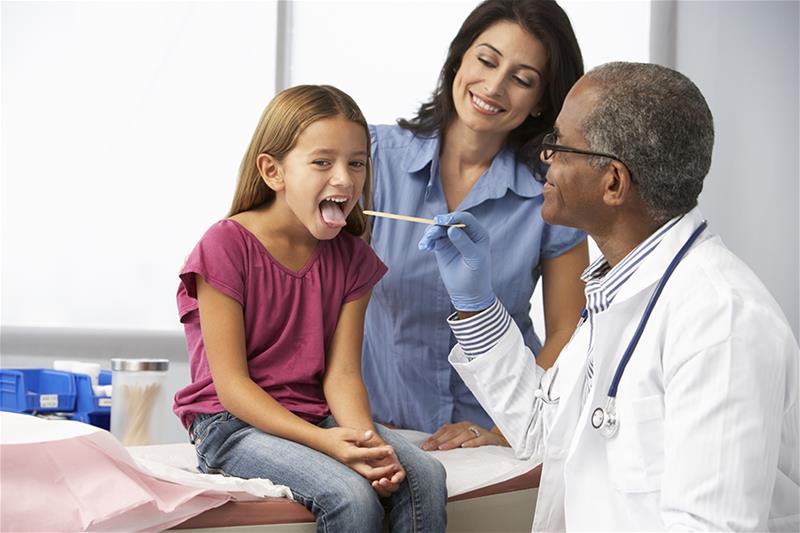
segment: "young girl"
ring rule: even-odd
[[[351,97],[330,86],[298,86],[279,93],[264,111],[241,166],[238,185],[228,217],[212,226],[195,247],[182,271],[177,300],[189,350],[192,383],[176,394],[174,410],[191,434],[201,471],[248,478],[263,477],[290,487],[295,498],[315,514],[319,532],[381,531],[385,507],[392,531],[444,531],[446,522],[445,473],[440,463],[389,430],[373,423],[360,369],[363,321],[371,289],[387,269],[361,238],[367,223],[358,203],[362,194],[369,199],[370,167],[368,126]]]

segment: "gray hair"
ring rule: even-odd
[[[586,77],[599,84],[600,94],[597,106],[587,115],[582,126],[587,141],[591,150],[616,155],[626,165],[638,187],[639,193],[653,219],[662,223],[676,216],[685,214],[697,205],[697,200],[710,167],[714,138],[713,118],[705,99],[694,83],[685,76],[671,69],[653,64],[614,62],[599,66],[587,73]],[[593,158],[592,164],[599,166],[608,164],[608,158]]]

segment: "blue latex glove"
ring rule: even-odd
[[[437,215],[434,219],[434,224],[449,224],[464,223],[466,228],[447,227],[440,225],[433,225],[427,228],[418,245],[420,250],[435,251],[440,274],[454,306],[458,311],[481,311],[491,306],[496,299],[491,282],[490,238],[488,234],[473,215],[467,212],[457,212],[444,215]]]

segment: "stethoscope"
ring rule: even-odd
[[[636,329],[618,365],[608,391],[605,407],[598,407],[592,412],[591,421],[592,427],[600,432],[605,438],[611,438],[617,433],[619,422],[616,412],[615,402],[618,386],[627,365],[647,323],[654,307],[666,283],[683,257],[707,226],[705,219],[694,231],[669,264],[653,292]],[[558,371],[558,365],[555,366],[547,393],[540,388],[535,391],[534,396],[547,404],[557,404],[561,398],[551,399],[550,393]],[[589,312],[585,308],[581,316],[580,326]]]
[[[598,407],[593,411],[591,418],[592,427],[599,431],[605,438],[611,438],[617,433],[619,422],[616,413],[615,402],[618,386],[625,369],[648,321],[654,307],[666,283],[687,251],[707,226],[705,219],[694,231],[686,242],[676,254],[668,266],[651,296],[634,334],[629,343],[618,365],[607,394],[606,408]]]

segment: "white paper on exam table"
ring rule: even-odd
[[[459,448],[454,450],[429,452],[443,464],[447,472],[447,483],[448,495],[452,497],[508,480],[528,472],[539,464],[531,460],[523,461],[516,459],[513,452],[510,448],[496,446],[484,446],[477,448]],[[267,480],[246,480],[234,477],[210,476],[198,472],[196,468],[196,454],[193,446],[188,443],[129,447],[129,451],[141,468],[160,478],[195,487],[212,488],[231,491],[238,500],[244,497],[243,492],[258,495],[259,486],[250,487],[250,481],[262,482]],[[411,430],[395,430],[418,447],[430,434]],[[231,484],[227,489],[219,485],[227,481]],[[286,490],[290,497],[289,488],[273,485],[273,487]],[[212,478],[216,483],[206,484],[206,478]]]
[[[447,474],[448,496],[452,497],[508,480],[528,472],[535,468],[539,463],[532,459],[526,460],[520,460],[516,458],[511,448],[496,446],[482,446],[475,448],[458,448],[450,450],[429,452],[444,464]],[[394,430],[404,436],[415,445],[420,445],[431,434],[410,430]]]
[[[246,479],[216,474],[203,474],[197,470],[196,455],[194,446],[188,443],[128,447],[127,449],[141,469],[160,479],[169,481],[187,486],[225,491],[231,494],[238,501],[256,500],[265,497],[282,497],[293,499],[291,491],[289,487],[273,484],[269,479]]]

